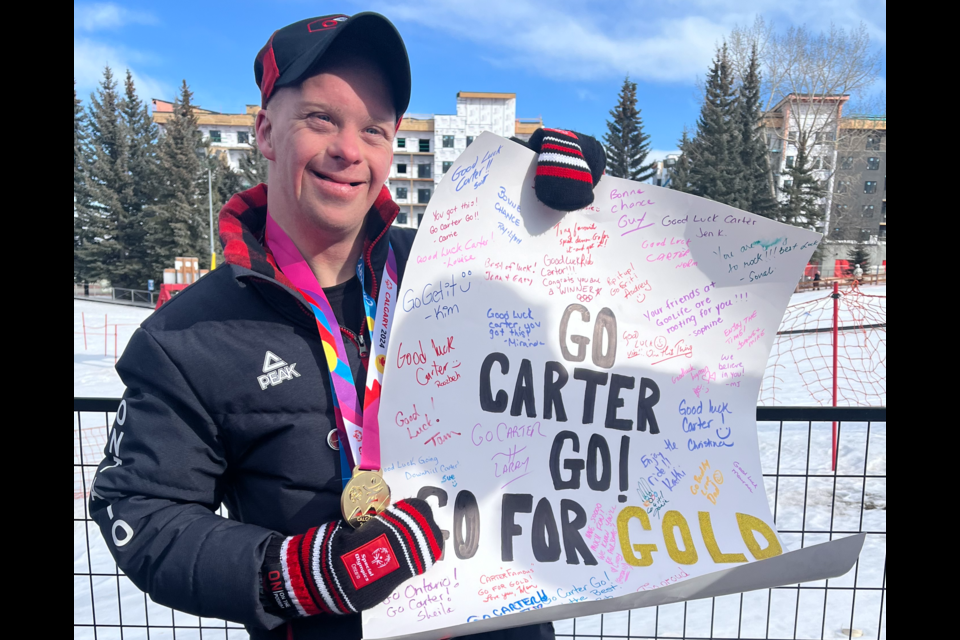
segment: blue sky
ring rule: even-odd
[[[108,63],[120,77],[128,67],[133,72],[141,97],[172,99],[181,80],[186,78],[200,106],[218,111],[242,112],[245,104],[259,102],[252,69],[256,53],[275,29],[306,17],[373,10],[390,17],[404,38],[411,59],[413,90],[409,113],[453,113],[456,91],[516,92],[518,117],[543,117],[546,124],[577,130],[600,138],[625,76],[638,83],[638,102],[656,157],[674,149],[684,125],[694,128],[699,109],[696,82],[706,72],[716,44],[736,25],[750,25],[758,14],[780,29],[803,24],[817,31],[832,24],[851,29],[865,22],[875,49],[886,51],[886,2],[880,1],[796,0],[631,0],[615,2],[577,2],[565,0],[407,0],[360,2],[246,2],[184,2],[173,0],[161,3],[75,3],[74,72],[79,96],[86,101]],[[885,89],[885,66],[875,89]]]

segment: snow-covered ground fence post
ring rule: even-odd
[[[886,407],[758,406],[757,415],[763,481],[741,474],[727,480],[765,490],[779,531],[788,550],[863,532],[868,535],[859,560],[852,570],[840,578],[657,607],[555,622],[558,638],[607,638],[630,639],[683,638],[694,640],[721,638],[886,638]],[[236,624],[182,614],[153,603],[118,570],[95,523],[90,520],[87,503],[91,479],[103,455],[119,398],[75,398],[74,638],[247,638],[245,631]],[[835,467],[830,446],[835,422],[837,449]]]
[[[839,284],[835,282],[833,288],[833,356],[832,377],[833,381],[832,392],[832,406],[837,407],[839,339]],[[832,431],[832,470],[836,470],[837,440],[837,425],[834,421]]]

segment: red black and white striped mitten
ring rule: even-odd
[[[532,134],[527,146],[539,154],[535,182],[535,191],[539,200],[553,209],[564,211],[572,211],[588,206],[594,199],[593,189],[599,181],[605,169],[606,156],[602,145],[593,137],[567,130],[547,128],[539,128]]]
[[[304,534],[282,538],[277,536],[269,544],[261,574],[264,609],[276,615],[291,618],[321,614],[354,614],[373,607],[384,600],[404,581],[427,571],[441,555],[443,542],[441,531],[434,521],[430,506],[420,499],[400,500],[357,530],[343,521],[332,522],[311,529]]]

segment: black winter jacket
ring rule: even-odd
[[[227,263],[176,296],[144,322],[132,338],[116,367],[127,388],[92,488],[90,510],[120,568],[158,603],[192,614],[241,622],[255,638],[361,638],[360,616],[318,616],[292,621],[290,629],[261,606],[259,574],[268,542],[273,534],[292,535],[340,517],[340,462],[338,452],[328,445],[328,435],[335,427],[329,377],[314,316],[261,244],[266,215],[266,187],[261,185],[233,197],[220,214],[220,234]],[[415,232],[390,226],[398,210],[385,189],[368,215],[365,251],[365,289],[375,298],[389,242],[393,244],[401,280]],[[359,394],[365,381],[366,349],[360,327],[342,330]],[[552,624],[488,635],[497,638],[553,638]],[[282,358],[286,373],[265,378],[264,369],[276,364]],[[223,503],[230,519],[213,513]]]

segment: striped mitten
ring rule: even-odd
[[[342,520],[310,529],[304,534],[282,538],[278,536],[269,544],[261,574],[264,609],[276,615],[291,618],[321,614],[352,614],[371,608],[384,600],[404,581],[428,570],[441,555],[443,541],[440,529],[434,522],[430,506],[422,500],[412,499],[398,502],[357,530]]]
[[[606,159],[603,147],[596,139],[586,135],[560,129],[540,128],[533,133],[528,144],[529,148],[539,153],[535,184],[536,195],[541,202],[554,209],[564,211],[572,211],[588,206],[594,199],[593,188],[599,181],[604,172]]]

